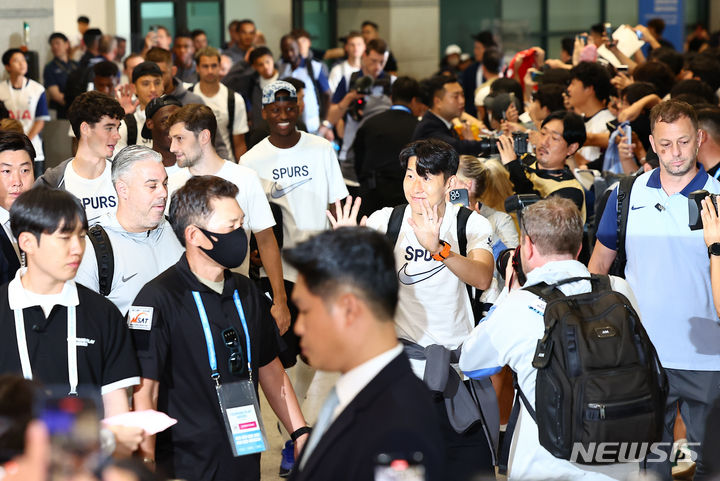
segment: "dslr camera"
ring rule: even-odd
[[[512,212],[522,213],[523,210],[533,204],[541,200],[539,196],[535,194],[518,194],[507,197],[505,200],[504,205],[506,213],[514,213]]]
[[[357,91],[359,94],[368,95],[372,94],[372,88],[374,84],[374,79],[369,76],[361,76],[356,79],[349,89]],[[348,112],[352,119],[357,121],[361,120],[363,115],[362,111],[365,104],[365,98],[359,98],[349,106]]]
[[[702,206],[701,201],[708,196],[710,196],[713,205],[716,210],[716,214],[718,211],[718,206],[716,194],[711,194],[705,190],[696,190],[698,191],[691,192],[688,197],[689,226],[691,230],[699,230],[703,228],[701,214]]]
[[[493,155],[500,155],[496,143],[499,138],[492,136],[484,137],[479,140],[480,146],[479,156],[484,157],[489,157]],[[524,132],[512,132],[513,142],[513,147],[515,154],[519,156],[528,152],[528,133]]]

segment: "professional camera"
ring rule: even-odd
[[[356,90],[359,94],[368,95],[372,94],[372,88],[374,84],[374,79],[369,76],[360,76],[351,84],[351,90]],[[362,119],[362,111],[365,105],[365,98],[357,98],[349,107],[348,112],[352,119],[358,121]]]
[[[718,210],[717,198],[715,194],[711,194],[705,190],[698,190],[690,193],[688,197],[689,226],[691,230],[699,230],[703,228],[701,214],[702,206],[701,201],[708,196],[710,196],[717,214]]]
[[[498,139],[497,137],[484,137],[479,140],[480,146],[479,156],[484,157],[489,157],[493,155],[498,155],[499,153],[496,143],[497,143]],[[515,154],[519,156],[528,152],[528,134],[524,132],[515,132],[512,134],[513,140],[513,147]]]
[[[506,198],[504,203],[505,211],[508,213],[517,212],[521,213],[524,209],[537,202],[541,199],[537,194],[516,194]]]

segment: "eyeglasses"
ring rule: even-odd
[[[231,352],[228,362],[228,367],[231,374],[237,376],[243,374],[245,365],[242,352],[240,349],[239,336],[237,331],[233,326],[222,331],[223,340],[226,346]]]
[[[528,232],[524,222],[522,220],[518,223],[520,224],[521,232],[522,234],[524,231],[524,235],[530,240],[530,242],[534,244],[534,243]]]

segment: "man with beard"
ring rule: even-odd
[[[168,176],[179,170],[177,165],[175,156],[170,150],[170,143],[168,118],[182,106],[179,100],[172,96],[166,95],[152,100],[146,109],[147,118],[141,134],[145,138],[152,139],[153,143],[153,150],[162,156],[162,161]]]
[[[705,245],[702,230],[689,229],[688,194],[702,189],[714,194],[720,193],[720,183],[708,175],[697,159],[700,134],[695,110],[687,103],[672,99],[654,106],[650,113],[651,143],[659,158],[660,167],[638,176],[624,200],[627,214],[624,230],[625,276],[637,298],[643,324],[667,373],[669,386],[662,447],[668,452],[673,442],[673,430],[678,406],[687,430],[688,443],[694,443],[698,476],[707,474],[704,456],[713,455],[713,449],[703,450],[702,442],[706,426],[706,418],[712,404],[720,395],[720,325],[713,301],[710,277],[710,257],[720,255],[720,244]],[[617,224],[618,197],[616,189],[610,196],[598,227],[597,241],[588,267],[591,273],[607,274],[616,258],[623,227]],[[646,465],[664,479],[671,480],[670,460]]]
[[[161,155],[145,146],[129,146],[118,153],[112,164],[112,180],[118,196],[118,212],[103,215],[96,226],[87,233],[91,241],[87,246],[75,280],[91,289],[104,295],[117,306],[123,315],[127,313],[130,305],[142,286],[177,261],[183,250],[165,219],[164,214],[167,198],[167,175],[163,166]]]
[[[270,281],[267,291],[272,294],[273,305],[270,311],[278,326],[280,333],[285,333],[290,325],[290,315],[287,305],[287,294],[285,289],[278,245],[273,232],[275,221],[257,175],[252,169],[221,158],[213,148],[213,142],[217,129],[217,124],[215,116],[210,108],[204,105],[192,104],[183,107],[170,116],[168,122],[171,141],[170,150],[176,156],[177,164],[180,169],[170,177],[168,187],[170,196],[187,182],[192,176],[213,175],[229,181],[238,187],[237,201],[245,214],[244,226],[246,230],[245,243],[249,240],[250,233],[254,234],[258,245],[258,249]],[[249,271],[249,259],[244,257],[242,264],[235,271],[247,276]]]

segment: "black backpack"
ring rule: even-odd
[[[96,224],[88,229],[88,237],[94,248],[98,271],[99,293],[107,298],[112,289],[112,282],[114,274],[114,255],[110,239],[107,233],[100,224]]]
[[[535,411],[519,387],[505,437],[500,469],[506,469],[510,445],[519,410],[519,398],[537,423],[540,444],[556,457],[584,464],[593,464],[593,459],[584,459],[581,453],[591,451],[591,443],[653,443],[661,440],[664,427],[665,404],[668,392],[666,375],[659,361],[656,351],[629,300],[622,294],[611,289],[609,276],[591,275],[592,291],[566,297],[556,286],[589,278],[575,277],[550,285],[543,283],[525,288],[547,302],[544,315],[545,331],[538,343],[532,364],[537,370]],[[604,463],[613,458],[605,451]],[[624,456],[623,450],[618,447],[616,456]],[[584,449],[573,453],[579,442]]]
[[[403,204],[394,207],[388,222],[386,233],[386,238],[394,248],[397,241],[402,224],[405,209],[409,204]],[[463,206],[457,211],[457,226],[458,248],[460,255],[467,257],[467,241],[466,228],[468,220],[473,211]],[[483,291],[476,289],[474,293],[472,286],[466,284],[466,288],[470,299],[475,323],[476,325],[482,317],[483,303],[479,300]]]

